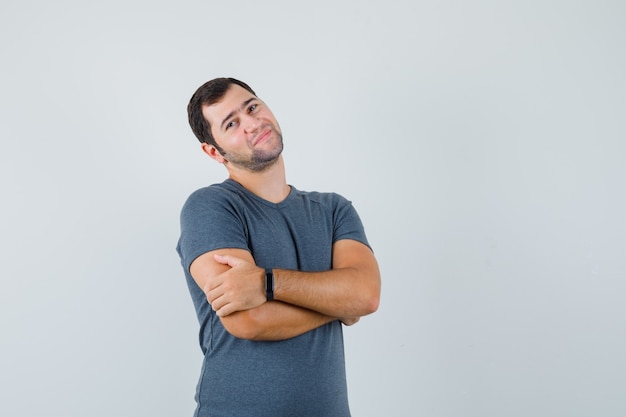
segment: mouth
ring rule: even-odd
[[[268,127],[263,130],[253,139],[252,144],[254,146],[264,141],[270,137],[272,133],[272,129]]]

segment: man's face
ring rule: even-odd
[[[277,160],[283,149],[282,133],[276,120],[270,109],[258,98],[240,86],[233,83],[219,102],[209,106],[204,106],[202,110],[203,115],[210,124],[212,133],[222,152],[215,149],[221,156],[225,164],[234,166],[256,172],[262,171]]]

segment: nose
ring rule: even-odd
[[[244,127],[244,132],[249,133],[253,132],[260,127],[261,123],[259,119],[254,116],[250,115],[243,115],[242,118],[241,123],[242,123]]]

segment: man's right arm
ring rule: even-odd
[[[277,301],[263,303],[257,307],[251,309],[239,311],[220,318],[221,322],[229,333],[236,337],[251,340],[285,340],[302,334],[338,319],[304,308]],[[208,287],[209,278],[218,276],[232,267],[219,263],[215,259],[215,254],[235,256],[253,264],[254,260],[250,252],[242,249],[234,249],[230,248],[207,252],[195,259],[190,266],[191,275],[199,287],[207,294],[212,289]],[[345,320],[344,324],[353,324],[354,321]]]

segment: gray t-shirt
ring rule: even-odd
[[[177,247],[200,324],[200,345],[205,356],[196,394],[196,416],[254,417],[321,417],[350,417],[346,385],[342,325],[338,320],[296,337],[277,342],[262,342],[239,339],[227,332],[209,305],[204,294],[190,275],[189,268],[194,259],[209,251],[224,248],[240,248],[250,251],[258,267],[307,271],[320,271],[332,269],[332,243],[342,239],[356,240],[368,245],[361,221],[351,203],[338,194],[297,191],[293,186],[289,195],[282,203],[274,204],[251,193],[234,181],[229,179],[221,183],[197,190],[186,201],[181,214],[181,235]]]

